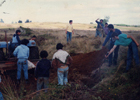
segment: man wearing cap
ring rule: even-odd
[[[118,29],[114,29],[114,26],[111,24],[108,25],[109,33],[107,35],[105,40],[102,46],[104,47],[109,40],[110,40],[109,49],[110,51],[112,47],[113,48],[115,41],[111,36],[113,32],[117,33],[119,35],[123,33]],[[114,57],[112,52],[109,56],[109,66],[108,64],[109,68],[112,64],[112,55],[113,57],[113,64],[116,65],[117,65],[117,61],[119,48],[119,45],[115,48],[114,53]]]
[[[97,23],[97,25],[95,37],[97,37],[99,35],[100,38],[102,35],[102,33],[100,32],[102,32],[104,27],[103,22],[103,20],[101,18],[99,23],[98,19],[99,21],[99,17],[95,22]]]

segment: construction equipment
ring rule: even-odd
[[[9,52],[8,48],[10,44],[9,40],[8,42],[7,39],[7,31],[3,31],[5,32],[5,41],[1,41],[0,44],[0,69],[1,73],[2,73],[7,70],[12,70],[17,68],[17,58],[15,57],[11,57]],[[30,61],[35,64],[36,64],[37,60],[38,62],[39,56],[39,51],[37,45],[36,47],[36,42],[33,40],[29,40],[29,43],[26,45],[28,46],[30,51],[29,60]]]

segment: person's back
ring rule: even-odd
[[[69,55],[66,51],[60,49],[60,50],[57,51],[54,55],[54,57],[58,59],[62,62],[65,63],[65,61]]]
[[[120,38],[116,40],[114,45],[118,45],[127,46],[132,42],[132,39],[131,38],[127,38],[127,35],[125,34],[121,34],[117,36]]]
[[[35,76],[36,78],[39,77],[49,77],[49,70],[51,66],[51,64],[49,60],[47,59],[41,59],[37,64],[36,71],[34,72],[36,72]]]
[[[67,79],[69,67],[72,61],[72,59],[68,53],[66,51],[62,50],[63,46],[61,43],[58,43],[56,46],[57,51],[53,56],[52,63],[52,67],[56,67],[57,69],[58,83],[58,85],[66,85],[68,81],[68,79]]]
[[[29,84],[28,75],[28,60],[27,62],[29,55],[29,47],[28,49],[27,45],[29,42],[29,40],[25,39],[24,38],[21,42],[21,45],[16,48],[13,53],[13,55],[17,57],[18,58],[17,65],[17,79],[18,85],[20,82],[21,76],[21,72],[22,68],[24,72],[24,76],[27,84],[28,82]]]
[[[22,44],[18,46],[13,53],[13,54],[17,56],[18,60],[19,59],[25,58],[28,59],[29,55],[29,48],[25,45]]]
[[[48,88],[49,80],[49,71],[51,67],[51,63],[47,58],[48,54],[47,51],[43,50],[45,51],[41,51],[40,54],[41,58],[42,58],[37,64],[37,65],[35,69],[35,77],[37,80],[37,90],[40,90],[43,86],[44,90],[46,88]],[[47,92],[47,89],[44,91]]]

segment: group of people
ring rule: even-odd
[[[41,51],[40,55],[42,59],[37,63],[35,70],[35,77],[37,81],[37,90],[40,90],[43,85],[44,88],[48,88],[49,80],[49,71],[51,67],[53,68],[57,68],[58,84],[58,85],[62,86],[63,85],[67,85],[68,81],[68,74],[69,66],[71,65],[72,61],[72,59],[68,53],[69,52],[64,51],[63,49],[63,45],[60,43],[59,42],[56,46],[57,52],[54,53],[52,60],[52,62],[50,62],[47,58],[48,54],[47,51],[43,50],[44,51]],[[47,90],[44,91],[47,92]]]
[[[97,24],[96,32],[95,37],[99,36],[100,37],[104,36],[102,37],[104,37],[108,34],[109,30],[108,27],[108,23],[105,23],[105,27],[104,28],[103,19],[99,19],[101,20],[99,21],[98,22],[99,18],[96,20],[95,21]]]
[[[60,43],[59,42],[56,46],[57,52],[53,54],[52,62],[49,62],[51,61],[47,59],[48,55],[48,52],[45,50],[44,50],[40,52],[40,56],[42,59],[37,62],[35,70],[35,80],[37,80],[37,90],[39,90],[43,87],[44,88],[48,88],[49,80],[49,72],[50,68],[57,68],[58,84],[59,85],[66,85],[68,81],[68,77],[67,79],[69,67],[72,62],[72,59],[68,53],[69,52],[64,51],[63,49],[63,45]],[[20,36],[21,32],[20,30],[17,30],[15,34],[13,36],[9,49],[13,48],[12,49],[12,51],[11,51],[14,56],[17,57],[18,61],[17,62],[17,84],[20,84],[21,78],[21,71],[23,68],[24,76],[25,80],[27,84],[29,83],[28,74],[28,60],[27,62],[29,55],[30,51],[27,45],[29,42],[29,40],[25,39],[24,39],[20,41],[19,34]],[[36,36],[34,36],[30,39],[33,40],[37,39],[36,38]],[[47,90],[44,91],[47,92]]]
[[[97,27],[95,36],[96,38],[99,34],[100,38],[105,33],[107,35],[103,44],[102,43],[102,48],[104,48],[104,47],[109,40],[110,40],[109,47],[109,51],[107,55],[104,56],[107,58],[109,58],[109,62],[108,66],[110,67],[113,63],[113,65],[117,65],[118,53],[120,46],[120,45],[124,46],[128,46],[127,59],[127,64],[125,72],[128,72],[132,66],[132,60],[134,57],[135,63],[137,67],[140,66],[140,63],[138,53],[138,47],[139,45],[137,41],[131,36],[123,33],[118,29],[114,28],[114,25],[105,23],[105,27],[104,27],[102,18],[99,23],[98,19],[99,20],[98,18],[95,22],[97,23]],[[103,33],[101,32],[105,32]]]
[[[63,49],[63,45],[60,43],[59,42],[56,46],[57,52],[55,52],[52,58],[52,62],[49,62],[51,61],[47,59],[48,53],[48,52],[44,50],[40,52],[40,56],[42,59],[38,61],[37,65],[36,63],[35,73],[35,77],[37,81],[37,90],[40,90],[42,87],[47,88],[49,83],[49,71],[52,66],[53,69],[53,67],[57,68],[58,84],[59,85],[66,85],[68,81],[68,77],[67,79],[69,67],[71,65],[72,61],[72,59],[68,53],[69,52],[64,51]],[[110,50],[108,54],[104,56],[107,57],[105,58],[109,57],[109,66],[108,64],[109,68],[112,64],[117,65],[117,61],[119,48],[120,45],[124,46],[128,46],[127,60],[126,73],[131,68],[132,64],[132,60],[133,56],[135,60],[137,66],[139,66],[140,62],[139,63],[138,48],[139,44],[137,42],[133,37],[126,34],[123,34],[119,29],[115,29],[113,25],[111,24],[108,25],[107,22],[105,25],[106,27],[104,28],[106,36],[106,38],[102,46],[102,49],[110,39],[109,50]],[[17,62],[17,79],[18,85],[20,82],[21,76],[21,72],[22,68],[24,72],[24,76],[27,84],[28,82],[29,84],[28,75],[28,62],[27,62],[29,55],[29,49],[27,46],[30,40],[24,39],[21,41],[20,42],[19,36],[21,31],[19,30],[17,30],[13,37],[12,43],[13,43],[11,47],[13,47],[17,46],[13,52],[13,55],[17,57],[18,61]],[[71,40],[71,37],[72,33],[74,34],[73,30],[72,21],[71,19],[69,22],[69,26],[68,24],[66,30],[67,38],[67,42],[68,44]],[[98,24],[96,31],[96,37],[97,35],[101,36],[100,32],[100,28],[103,28],[104,26],[102,23],[104,21],[102,20],[101,19],[99,23],[96,19],[96,21]],[[34,36],[31,38],[35,39],[36,37]],[[114,55],[113,57],[113,53],[114,51]],[[48,91],[46,90],[45,90],[46,92]]]

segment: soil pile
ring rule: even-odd
[[[83,76],[90,77],[92,71],[93,71],[102,65],[103,62],[102,62],[107,51],[107,49],[105,48],[103,49],[98,51],[94,51],[89,53],[81,54],[75,54],[75,55],[73,54],[71,55],[73,60],[72,64],[69,68],[69,76],[68,74],[69,81],[74,82],[77,80],[79,80],[83,79]],[[50,74],[51,74],[50,77],[51,77],[50,81],[54,81],[53,80],[57,75],[57,69],[53,69]]]
[[[80,73],[84,75],[90,75],[92,71],[99,67],[102,63],[102,61],[107,51],[106,49],[102,49],[102,50],[90,52],[90,53],[75,55],[77,56],[72,56],[73,60],[73,62],[71,66],[70,67],[70,71],[69,71],[72,75],[73,69],[74,69],[78,71]]]

